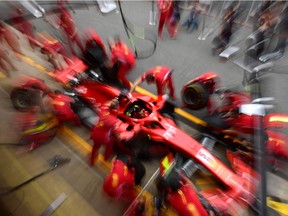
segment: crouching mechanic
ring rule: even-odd
[[[137,196],[137,192],[135,186],[140,185],[143,178],[146,172],[145,168],[141,162],[135,158],[127,155],[119,155],[112,161],[112,168],[109,174],[105,178],[103,186],[103,191],[110,197],[123,202],[130,204],[135,200]]]
[[[44,80],[39,79],[35,77],[28,77],[21,86],[21,88],[28,88],[31,95],[32,104],[35,105],[39,106],[43,114],[45,111],[45,107],[43,103],[43,99],[46,95],[50,95],[53,94],[52,90],[46,85]]]
[[[64,122],[68,121],[75,124],[75,125],[81,125],[81,122],[78,116],[76,115],[71,106],[75,101],[74,99],[68,96],[63,94],[60,90],[56,90],[53,92],[55,93],[50,95],[51,100],[50,102],[52,106],[51,108],[53,112],[59,121],[60,122]]]
[[[159,200],[156,206],[158,206],[156,210],[157,210],[155,215],[159,215],[160,211],[163,201],[173,208],[177,213],[177,215],[186,216],[214,216],[214,210],[208,202],[199,194],[198,194],[196,189],[194,185],[185,175],[181,173],[177,170],[166,165],[169,158],[169,154],[162,162],[160,165],[160,175],[157,181],[158,196]]]
[[[135,134],[137,134],[140,129],[140,125],[135,125],[131,122],[125,122],[121,121],[118,117],[119,113],[119,104],[122,103],[122,98],[118,97],[100,107],[97,111],[99,116],[99,120],[97,124],[92,128],[91,137],[94,143],[92,150],[90,164],[93,165],[97,159],[101,145],[105,145],[106,147],[104,155],[104,160],[108,160],[112,154],[113,150],[114,144],[117,144],[118,149],[122,151],[131,153],[132,152],[125,147],[125,142],[133,138]],[[128,130],[127,127],[132,127],[132,130]]]
[[[172,100],[176,99],[175,94],[174,83],[173,85],[172,75],[173,69],[167,66],[158,66],[151,68],[147,71],[138,79],[134,82],[131,88],[130,92],[133,92],[138,85],[145,81],[149,84],[151,83],[155,83],[157,88],[157,92],[158,96],[161,96],[165,94],[165,89],[168,85],[170,92],[170,96]]]

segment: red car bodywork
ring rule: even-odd
[[[283,133],[270,130],[266,130],[266,132],[268,136],[268,140],[266,141],[267,145],[266,146],[267,152],[271,155],[282,156],[280,157],[288,158],[288,139],[287,135],[283,134]]]
[[[288,127],[288,114],[273,113],[271,114],[266,115],[264,121],[264,125],[265,129],[272,128],[284,128]]]
[[[169,146],[169,148],[182,154],[200,164],[204,167],[226,186],[226,190],[216,189],[212,191],[205,191],[201,192],[205,198],[209,201],[211,205],[219,209],[224,215],[230,210],[235,203],[245,206],[251,204],[254,200],[257,187],[257,175],[252,168],[243,162],[234,154],[228,153],[228,159],[232,165],[233,171],[225,165],[197,141],[177,127],[170,119],[163,116],[158,112],[163,106],[165,102],[161,96],[156,100],[148,96],[136,93],[132,93],[132,98],[125,103],[120,103],[119,119],[124,119],[125,125],[128,123],[135,126],[131,128],[137,133],[148,135],[152,140],[157,141]],[[120,95],[120,90],[97,81],[88,79],[85,79],[78,83],[72,86],[79,96],[93,107],[101,108],[101,104],[107,103]],[[55,78],[63,83],[69,82],[80,71],[72,69],[61,74],[56,74]],[[142,117],[133,117],[129,111],[134,105],[143,105],[147,113]],[[240,214],[241,208],[233,210]]]
[[[163,99],[158,97],[158,101],[149,96],[133,93],[130,101],[120,107],[120,114],[129,118],[131,123],[140,125],[140,132],[143,134],[147,134],[152,140],[157,141],[169,146],[170,148],[187,156],[203,166],[213,174],[213,175],[227,186],[227,191],[223,191],[216,195],[217,199],[225,201],[229,200],[233,200],[236,202],[242,202],[244,199],[249,205],[253,201],[257,183],[255,181],[256,175],[253,170],[253,169],[243,163],[243,166],[235,166],[235,172],[230,169],[219,160],[197,141],[174,125],[170,119],[164,117],[157,112],[163,106]],[[91,80],[85,80],[80,84],[73,87],[81,97],[89,102],[100,103],[106,103],[112,99],[119,96],[120,90],[99,82]],[[131,104],[139,102],[139,101],[144,102],[150,114],[148,116],[141,118],[130,118],[125,113]],[[202,194],[217,208],[221,208],[223,212],[228,211],[218,203],[214,199],[215,196],[207,192]],[[233,166],[235,159],[231,156],[230,158]]]
[[[64,70],[60,71],[59,70],[56,74],[52,73],[48,74],[51,76],[57,81],[63,84],[67,84],[76,76],[80,74],[88,68],[88,66],[84,64],[84,62],[78,58],[76,57],[72,57],[74,58],[70,60],[74,63]]]

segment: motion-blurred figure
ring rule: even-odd
[[[171,15],[173,12],[173,0],[158,0],[157,2],[159,13],[159,17],[158,32],[158,36],[161,40],[162,39],[162,35],[165,23],[168,21],[171,16]]]
[[[175,94],[174,83],[173,85],[172,75],[173,69],[167,66],[159,66],[148,69],[139,79],[138,79],[134,82],[130,92],[133,92],[136,87],[140,84],[145,81],[149,84],[151,83],[155,83],[156,84],[158,96],[164,95],[165,93],[165,88],[169,86],[171,100],[172,99],[176,99]]]
[[[182,24],[183,27],[187,27],[187,31],[188,33],[192,33],[194,29],[197,29],[199,24],[199,19],[201,12],[200,6],[199,5],[199,1],[195,1],[194,6],[192,7],[188,16],[184,21]]]
[[[55,29],[60,29],[60,28],[65,32],[71,52],[75,55],[76,55],[76,52],[74,48],[74,44],[76,43],[80,49],[82,53],[82,55],[85,51],[79,36],[78,34],[78,30],[72,17],[68,10],[62,5],[59,9],[60,11],[59,20],[57,24],[56,24],[52,22],[45,16],[45,18],[44,19],[50,23]]]
[[[155,200],[155,210],[154,215],[161,215],[161,208],[166,204],[174,209],[177,213],[177,215],[186,216],[204,216],[215,215],[211,207],[207,201],[204,203],[202,197],[198,194],[195,186],[179,169],[175,169],[172,164],[171,158],[172,154],[168,154],[160,163],[160,174],[157,179],[156,183],[158,194]]]
[[[94,164],[98,157],[100,148],[103,144],[106,147],[104,155],[104,160],[108,160],[111,156],[113,152],[114,148],[118,148],[120,151],[131,154],[131,150],[127,149],[125,145],[125,141],[131,140],[138,131],[139,130],[132,130],[130,131],[126,130],[130,123],[124,123],[118,118],[119,110],[119,105],[125,100],[120,98],[116,98],[100,107],[95,107],[98,111],[99,119],[98,123],[92,128],[91,134],[91,138],[94,142],[91,155],[90,165],[94,165]]]
[[[254,31],[248,39],[250,40],[249,44],[253,45],[248,50],[248,54],[253,57],[260,61],[265,62],[271,60],[276,60],[282,57],[285,49],[287,36],[287,12],[285,11],[286,3],[282,2],[276,2],[268,1],[264,1],[256,14],[254,19],[256,20],[254,26]],[[274,41],[275,35],[278,40],[274,49],[271,49],[271,44],[275,44]],[[282,9],[284,5],[284,10]]]
[[[259,17],[256,23],[258,24],[254,26],[257,28],[256,31],[255,35],[256,39],[255,43],[256,47],[256,58],[258,58],[263,52],[266,48],[266,46],[265,39],[269,37],[270,34],[271,36],[272,30],[272,25],[271,12],[269,8],[270,6],[270,1],[266,1],[268,2],[264,2],[262,7],[261,8],[262,13],[259,13]]]
[[[60,90],[57,90],[53,93],[55,94],[50,94],[50,102],[52,106],[52,111],[53,113],[61,123],[64,122],[68,121],[75,124],[76,125],[81,125],[81,122],[78,116],[76,115],[71,106],[75,101],[74,99],[68,96],[63,94]]]
[[[4,71],[9,78],[11,75],[9,70],[6,65],[7,62],[13,70],[17,70],[16,66],[14,65],[8,56],[2,48],[0,48],[0,66]]]
[[[99,120],[98,122],[92,129],[90,138],[93,140],[93,146],[91,154],[90,164],[92,167],[97,160],[99,154],[99,150],[102,145],[104,145],[106,149],[105,148],[104,159],[108,160],[112,153],[113,147],[114,144],[116,139],[114,135],[116,128],[117,123],[119,123],[119,119],[117,117],[119,106],[117,101],[116,100],[111,102],[111,104],[107,104],[103,106],[99,109]]]
[[[220,27],[220,31],[219,35],[214,38],[212,42],[214,46],[213,50],[214,52],[218,51],[221,52],[226,48],[227,44],[229,44],[232,33],[234,21],[236,17],[235,7],[232,5],[228,7],[223,19],[222,23]]]
[[[17,38],[15,34],[8,25],[1,20],[0,21],[0,39],[3,44],[4,39],[6,42],[14,52],[16,54],[23,54],[21,50],[20,44],[18,39]]]
[[[31,22],[26,18],[22,15],[24,15],[24,12],[22,8],[17,8],[17,14],[12,20],[13,23],[16,29],[20,31],[22,34],[26,35],[30,45],[33,50],[36,44],[35,43],[34,27]]]
[[[278,36],[278,42],[276,46],[275,51],[280,52],[282,56],[283,55],[285,51],[288,35],[288,8],[286,5],[286,7],[283,11],[280,17],[280,21],[278,25],[278,27],[276,31]]]
[[[109,174],[105,178],[103,186],[103,191],[110,197],[123,202],[127,203],[131,203],[137,196],[137,192],[135,186],[140,185],[143,178],[146,172],[145,168],[141,162],[135,158],[125,155],[119,155],[112,161],[112,168]]]
[[[171,38],[174,39],[175,39],[178,31],[179,23],[181,16],[181,11],[180,7],[181,1],[173,1],[173,3],[170,14],[168,18],[169,20],[167,24],[167,29],[169,33]]]
[[[205,208],[203,206],[199,198],[191,181],[190,180],[189,182],[187,178],[182,177],[177,173],[174,178],[169,179],[169,182],[163,183],[158,184],[158,190],[162,192],[159,193],[164,193],[164,195],[162,195],[168,204],[176,211],[178,215],[188,216],[190,215],[209,216],[209,214]]]
[[[109,42],[109,46],[111,53],[111,66],[113,69],[113,71],[117,73],[117,77],[120,82],[122,83],[125,88],[129,90],[131,87],[130,83],[126,76],[135,66],[136,62],[135,59],[135,55],[133,51],[122,40],[117,36],[112,39]]]
[[[263,14],[269,11],[269,7],[271,6],[271,2],[273,1],[268,0],[264,0],[260,5],[257,10],[254,16],[253,17],[253,24],[252,22],[253,26],[253,32],[257,30],[262,24],[263,23],[259,22],[261,19],[262,15],[265,15]]]
[[[72,60],[68,58],[68,55],[64,47],[59,41],[54,41],[53,43],[51,42],[44,42],[44,43],[41,49],[41,53],[47,56],[48,59],[47,59],[53,66],[56,72],[59,70],[63,70],[68,66],[72,64]],[[62,58],[65,62],[65,65],[64,63],[62,60]]]
[[[42,114],[38,113],[36,107],[32,107],[25,112],[17,113],[15,120],[17,123],[16,130],[20,132],[21,136],[20,137],[19,144],[24,145],[28,147],[27,151],[32,151],[43,143],[47,143],[55,137],[58,129],[59,123],[56,117],[49,113]]]
[[[89,28],[86,32],[86,40],[84,57],[85,59],[91,67],[99,67],[102,73],[105,73],[107,68],[108,62],[108,57],[105,45],[102,39],[94,30],[90,29]]]
[[[45,81],[34,77],[29,77],[21,86],[20,88],[25,89],[27,89],[30,93],[33,106],[38,105],[43,113],[45,112],[45,108],[43,103],[43,99],[46,95],[50,95],[54,93],[52,91],[45,83]]]

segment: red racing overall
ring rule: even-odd
[[[173,10],[173,6],[172,4],[173,0],[158,0],[157,3],[158,8],[159,12],[159,16],[158,33],[158,37],[162,38],[162,34],[165,23],[167,22],[172,14]]]
[[[0,66],[4,71],[8,77],[10,77],[10,73],[8,67],[7,69],[6,63],[8,63],[11,67],[13,70],[17,70],[16,66],[14,65],[8,56],[2,48],[0,46]]]
[[[12,50],[16,53],[23,54],[23,52],[21,50],[19,40],[18,41],[17,36],[11,29],[11,28],[2,21],[0,21],[0,38],[1,40],[5,39],[5,40]]]
[[[130,89],[131,87],[130,83],[126,77],[127,73],[131,71],[135,66],[135,57],[134,53],[125,43],[121,41],[118,41],[110,47],[112,56],[111,59],[111,64],[114,65],[117,61],[119,65],[117,76],[118,78],[127,89]]]
[[[36,44],[35,43],[36,37],[35,39],[34,31],[32,23],[28,19],[24,17],[24,11],[20,8],[17,9],[17,14],[13,19],[12,17],[12,22],[15,26],[21,33],[26,35],[28,40],[31,47],[32,48],[34,48]]]
[[[33,102],[33,104],[41,106],[40,107],[42,112],[44,112],[44,105],[42,101],[42,100],[46,95],[50,95],[53,94],[53,93],[49,87],[45,84],[45,82],[37,78],[32,78],[34,77],[30,78],[25,82],[25,83],[20,86],[23,88],[29,88],[29,90],[31,93],[31,98]]]
[[[209,215],[201,203],[193,187],[189,183],[185,184],[184,185],[181,181],[182,186],[176,191],[174,192],[168,192],[167,201],[173,209],[175,209],[178,214],[178,215],[185,216],[207,216]]]
[[[117,115],[115,115],[109,111],[109,109],[103,110],[105,109],[103,109],[99,116],[100,118],[98,123],[92,128],[91,137],[94,143],[93,146],[91,156],[90,164],[93,165],[97,159],[101,145],[105,145],[106,147],[104,158],[106,160],[108,160],[112,153],[113,147],[113,145],[115,141],[115,137],[113,136],[113,132],[117,124],[120,120],[117,117]]]
[[[53,105],[53,109],[59,122],[71,121],[77,125],[80,125],[81,123],[81,122],[77,115],[75,114],[70,105],[71,102],[76,102],[72,98],[66,95],[62,94],[55,94],[51,95],[52,100],[51,104]]]
[[[45,53],[46,51],[48,54],[48,62],[49,60],[51,64],[52,63],[55,68],[55,70],[63,70],[63,68],[58,66],[58,65],[53,64],[53,60],[58,58],[58,54],[62,55],[63,58],[67,65],[71,65],[72,64],[72,60],[68,58],[68,54],[62,44],[58,41],[54,41],[52,42],[46,42],[44,43],[41,51]]]
[[[92,29],[88,29],[87,31],[85,49],[85,53],[84,55],[86,62],[87,60],[89,65],[90,63],[92,67],[98,66],[102,73],[106,73],[107,67],[106,68],[108,61],[108,57],[105,45],[101,37]]]
[[[21,87],[28,88],[34,88],[40,90],[45,94],[52,94],[52,92],[50,88],[44,83],[45,82],[37,78],[29,78],[25,84],[21,85]]]
[[[93,46],[93,45],[92,41],[96,41],[94,42],[102,49],[106,56],[107,56],[106,49],[105,45],[101,37],[92,29],[89,29],[87,30],[88,34],[86,40],[86,51],[88,47]]]
[[[128,166],[121,160],[117,159],[113,161],[111,172],[106,177],[104,181],[103,188],[104,192],[109,196],[120,201],[131,202],[136,198],[137,194],[135,189],[134,188],[135,184],[134,177],[135,175],[134,168],[128,168]]]
[[[170,91],[170,95],[172,99],[175,99],[175,93],[174,86],[172,78],[172,70],[170,67],[166,66],[158,66],[153,68],[152,68],[145,72],[141,77],[141,82],[145,80],[146,80],[147,76],[152,75],[154,78],[154,82],[156,83],[157,91],[158,95],[164,95],[164,87],[165,89],[167,85],[168,86]]]
[[[60,20],[58,24],[65,32],[67,36],[68,42],[72,52],[75,53],[73,46],[73,42],[76,42],[79,48],[80,48],[83,54],[85,51],[78,34],[77,29],[75,25],[75,23],[72,17],[66,8],[62,7],[60,9],[61,16],[60,14]]]

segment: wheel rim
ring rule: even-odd
[[[184,102],[189,105],[197,105],[199,102],[201,95],[200,97],[198,91],[194,88],[190,88],[186,90],[184,96]]]
[[[29,97],[28,98],[25,94],[21,94],[17,96],[15,100],[15,103],[18,107],[24,109],[22,108],[26,108],[30,106],[30,102]]]

